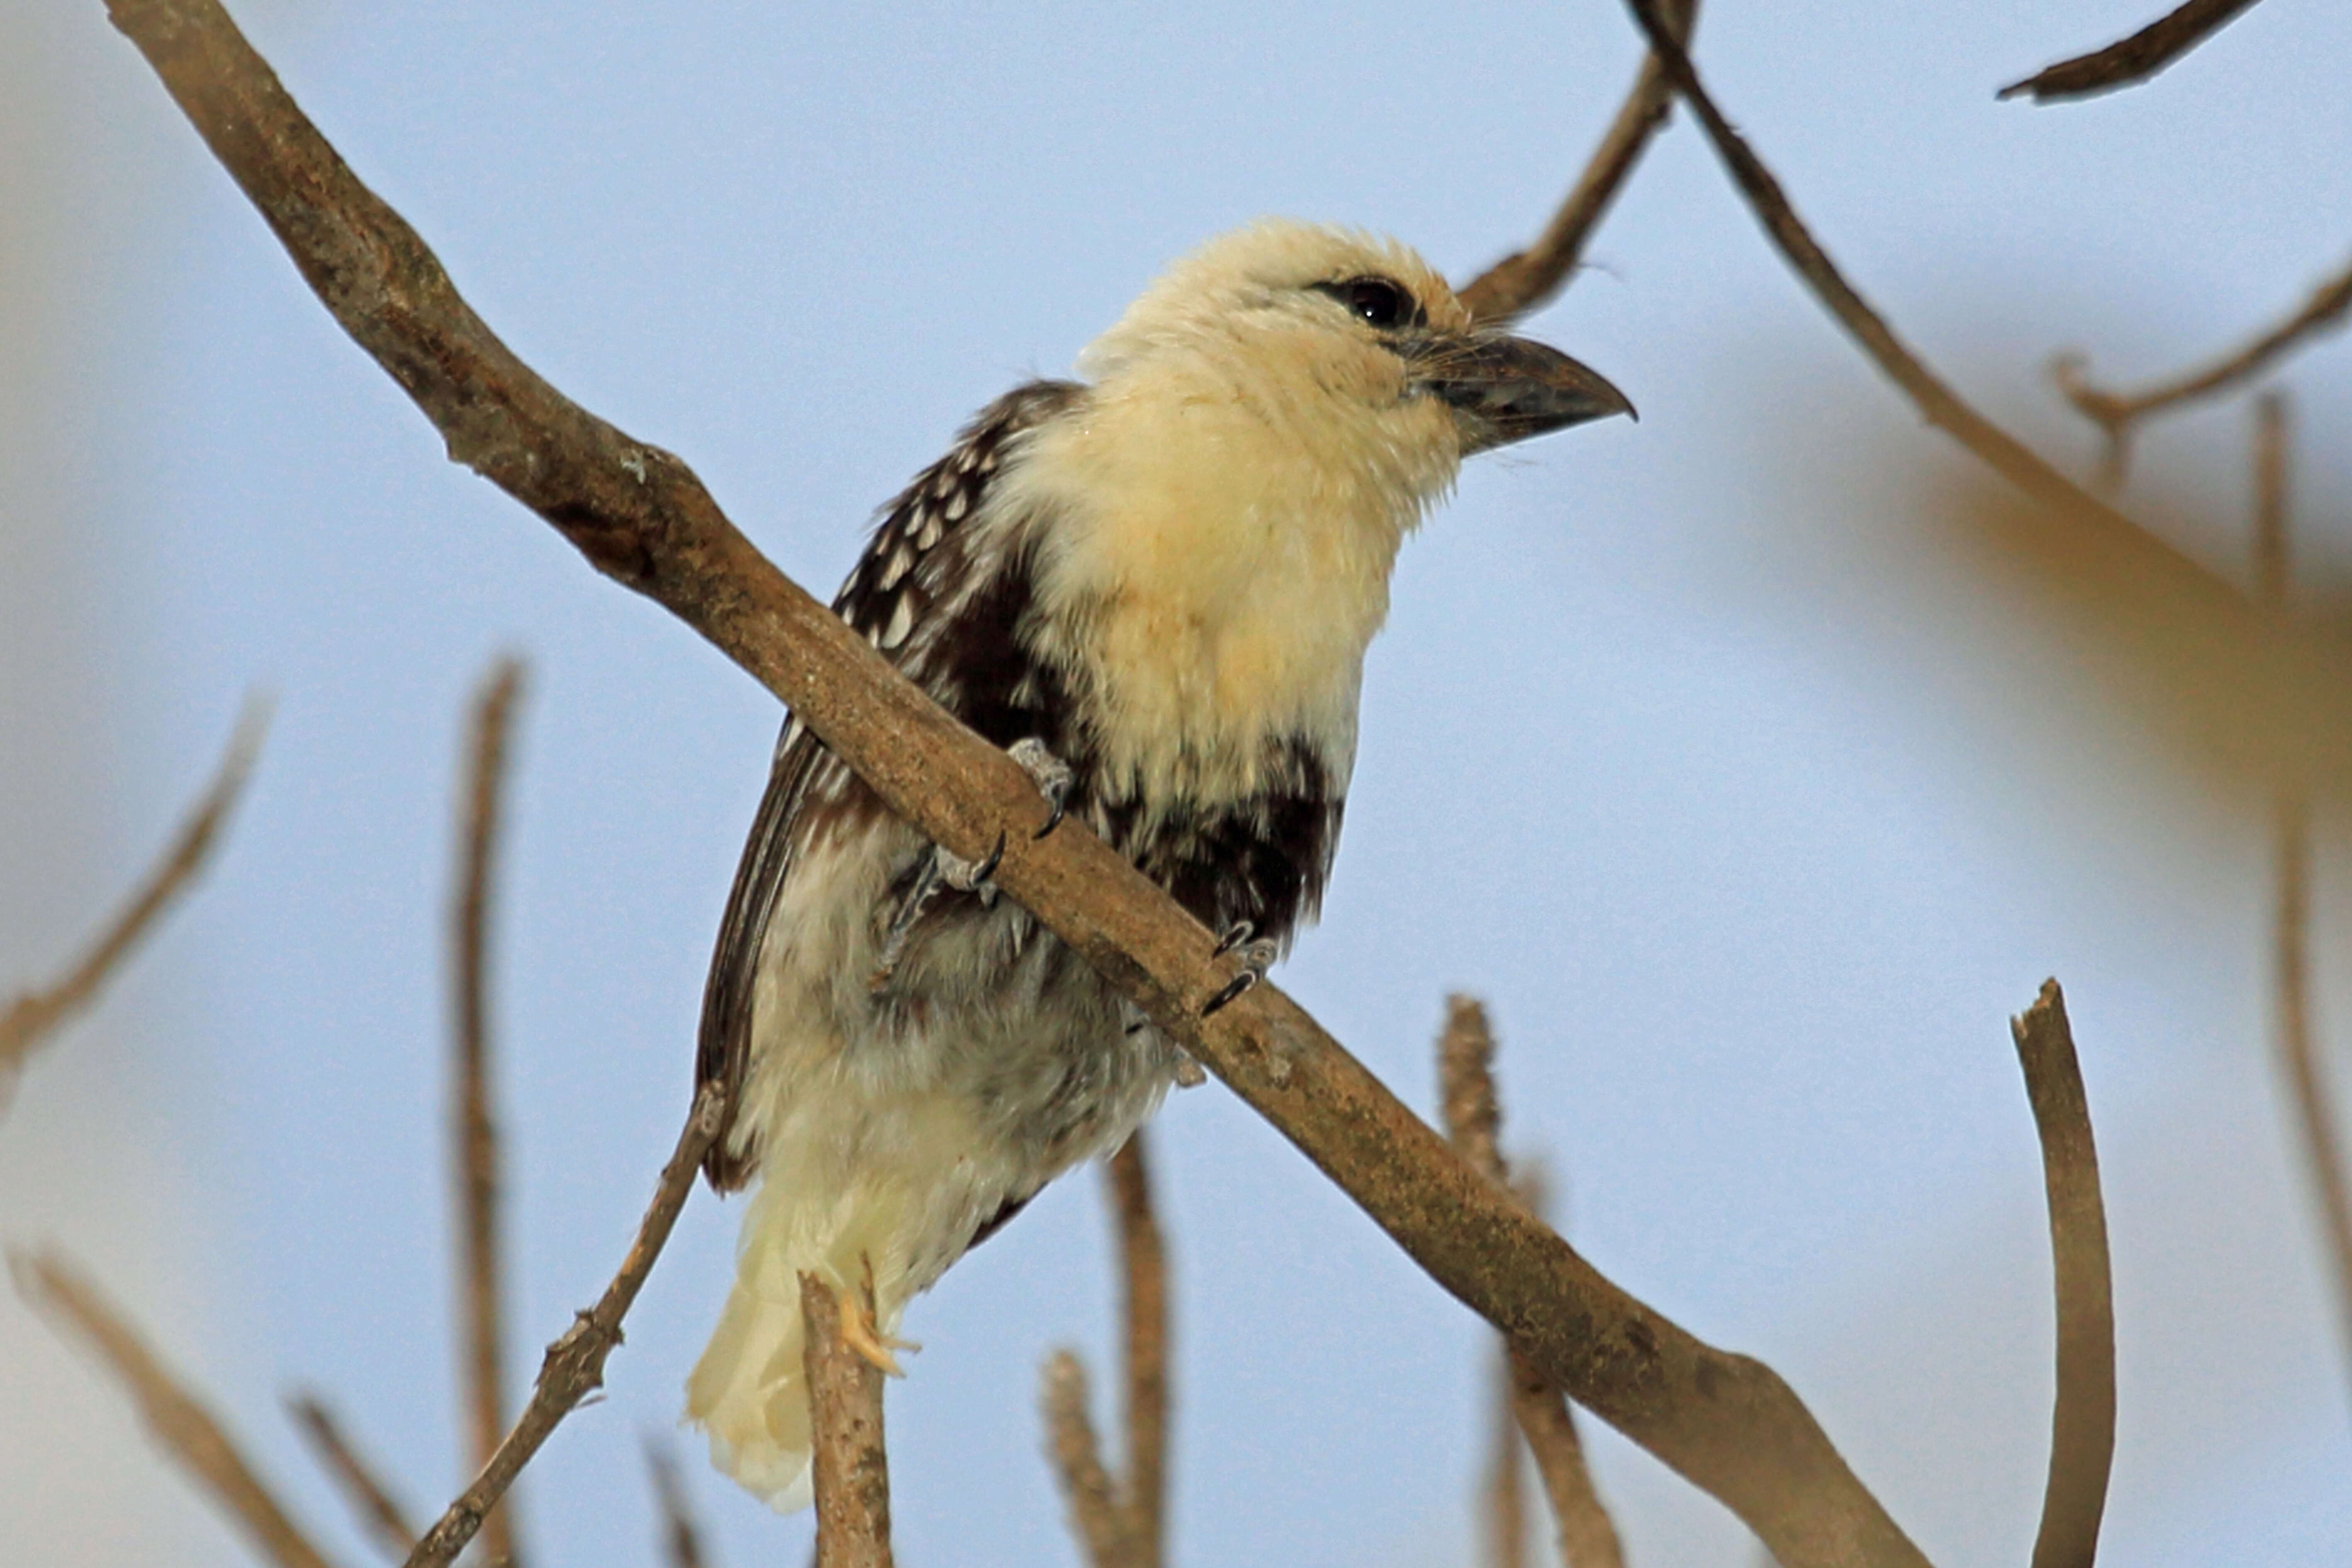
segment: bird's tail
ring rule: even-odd
[[[803,1373],[804,1331],[797,1268],[753,1226],[747,1226],[736,1279],[712,1337],[688,1380],[686,1415],[709,1435],[713,1465],[783,1513],[807,1507],[812,1498],[811,1422]]]
[[[905,1303],[904,1268],[882,1243],[898,1212],[895,1205],[872,1204],[870,1192],[857,1187],[813,1205],[791,1195],[811,1184],[770,1173],[746,1210],[735,1279],[713,1335],[687,1382],[686,1417],[708,1432],[713,1464],[782,1513],[796,1512],[813,1500],[811,1419],[805,1384],[801,1274],[815,1274],[846,1301],[871,1278],[868,1244],[882,1253],[876,1327],[886,1338],[896,1330]]]

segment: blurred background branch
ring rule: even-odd
[[[216,1417],[176,1380],[118,1310],[55,1248],[34,1253],[9,1252],[9,1264],[17,1292],[27,1303],[52,1314],[81,1333],[133,1397],[152,1437],[195,1479],[208,1499],[240,1527],[257,1555],[278,1568],[330,1568],[329,1561],[296,1523]]]
[[[338,1485],[360,1526],[394,1562],[405,1557],[415,1545],[417,1532],[405,1509],[394,1497],[374,1466],[362,1458],[342,1429],[341,1423],[320,1395],[307,1391],[289,1398],[286,1405],[320,1461]]]
[[[268,724],[269,702],[257,694],[249,696],[211,783],[190,809],[165,851],[121,909],[68,973],[47,988],[20,994],[0,1016],[0,1115],[5,1115],[24,1065],[35,1047],[76,1013],[89,1005],[113,973],[205,866],[225,820],[241,795]]]
[[[504,1322],[500,1137],[492,1107],[488,952],[493,886],[513,714],[524,683],[524,665],[505,656],[485,675],[473,701],[460,802],[459,870],[451,910],[452,1037],[451,1129],[452,1185],[457,1219],[461,1351],[460,1405],[468,1469],[478,1471],[490,1461],[508,1428],[503,1364]],[[483,1548],[492,1565],[518,1563],[511,1494],[489,1510],[483,1522]]]
[[[2287,353],[2341,326],[2352,306],[2352,266],[2318,286],[2298,311],[2221,358],[2134,392],[2114,392],[2087,381],[2088,358],[2077,352],[2059,355],[2052,363],[2052,376],[2070,404],[2101,428],[2105,439],[2101,479],[2109,487],[2121,484],[2127,465],[2131,442],[2141,422],[2152,416],[2242,384]]]
[[[2276,907],[2273,948],[2276,1029],[2280,1057],[2315,1194],[2347,1350],[2352,1350],[2352,1193],[2347,1186],[2337,1115],[2313,1027],[2308,932],[2312,857],[2308,784],[2283,771],[2273,803]],[[2252,476],[2257,596],[2281,631],[2295,620],[2290,509],[2292,449],[2289,405],[2284,394],[2273,391],[2256,399]]]
[[[1105,1165],[1105,1179],[1118,1246],[1123,1368],[1121,1414],[1127,1450],[1124,1479],[1113,1473],[1104,1459],[1089,1410],[1088,1382],[1081,1358],[1066,1348],[1054,1352],[1043,1371],[1041,1402],[1054,1468],[1069,1513],[1072,1530],[1091,1568],[1160,1568],[1165,1553],[1166,1459],[1170,1402],[1167,1265],[1151,1192],[1147,1131],[1139,1130]]]
[[[1671,114],[1672,94],[1662,61],[1654,50],[1643,59],[1636,79],[1580,177],[1533,246],[1501,258],[1462,288],[1458,295],[1476,321],[1499,324],[1543,307],[1562,289],[1580,262],[1590,239],[1657,132],[1664,129]],[[1667,18],[1678,37],[1686,43],[1696,24],[1699,0],[1664,0]]]
[[[1504,1336],[1504,1386],[1510,1413],[1532,1457],[1552,1512],[1557,1546],[1562,1568],[1623,1568],[1623,1551],[1617,1531],[1592,1482],[1570,1406],[1563,1391]],[[1449,1138],[1465,1159],[1487,1180],[1525,1201],[1526,1194],[1515,1187],[1499,1147],[1500,1105],[1493,1073],[1495,1040],[1482,1003],[1458,993],[1447,998],[1447,1015],[1437,1048],[1443,1120]],[[1505,1565],[1520,1557],[1516,1521],[1506,1522],[1503,1514],[1518,1509],[1516,1482],[1501,1479],[1505,1468],[1517,1467],[1498,1451],[1494,1489],[1496,1552]]]
[[[708,1558],[703,1543],[703,1531],[693,1508],[670,1443],[648,1432],[644,1440],[646,1462],[662,1517],[664,1556],[667,1568],[707,1568]]]

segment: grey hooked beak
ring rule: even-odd
[[[1597,372],[1546,344],[1509,335],[1481,335],[1465,338],[1432,338],[1405,350],[1412,388],[1436,395],[1451,407],[1461,430],[1465,456],[1620,413],[1639,419],[1630,400]]]

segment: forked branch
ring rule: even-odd
[[[554,1429],[585,1395],[602,1385],[603,1364],[622,1341],[622,1322],[649,1273],[693,1187],[702,1159],[718,1135],[726,1111],[724,1095],[715,1084],[706,1084],[696,1099],[624,1263],[593,1308],[578,1313],[572,1326],[549,1346],[529,1402],[479,1474],[420,1539],[404,1568],[446,1568],[476,1535],[484,1519]]]
[[[2069,511],[2102,542],[2152,552],[2165,571],[2232,611],[2243,611],[2242,597],[2232,585],[2072,481],[2042,458],[1964,401],[1901,340],[1884,317],[1853,288],[1799,216],[1779,182],[1710,97],[1687,53],[1676,42],[1655,0],[1625,0],[1633,17],[1666,65],[1670,79],[1692,109],[1759,223],[1787,262],[1878,367],[1907,395],[1927,422],[1949,435],[2028,496]]]
[[[2052,364],[2052,374],[2062,393],[2078,412],[2099,426],[2107,442],[2104,477],[2110,485],[2120,481],[2128,458],[2130,441],[2139,423],[2151,416],[2235,387],[2254,377],[2284,355],[2343,324],[2352,309],[2352,266],[2319,285],[2298,310],[2233,351],[2208,363],[2134,392],[2116,392],[2102,388],[2086,380],[2087,360],[2078,353],[2061,355]]]

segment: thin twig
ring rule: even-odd
[[[2311,1019],[2308,955],[2310,849],[2307,799],[2299,783],[2282,778],[2273,805],[2274,861],[2277,881],[2274,942],[2274,973],[2279,1047],[2334,1265],[2341,1322],[2352,1338],[2352,1205],[2332,1093],[2324,1074]],[[2282,631],[2292,619],[2289,491],[2290,435],[2285,396],[2273,391],[2258,399],[2253,472],[2256,574],[2259,599]]]
[[[2053,1262],[2058,1326],[2052,1447],[2042,1511],[2031,1568],[2092,1568],[2108,1484],[2115,1440],[2116,1396],[2114,1316],[2107,1237],[2096,1155],[2085,1092],[2060,987],[2046,980],[2034,1004],[2011,1025],[2042,1147]]]
[[[571,402],[520,361],[466,305],[423,240],[343,164],[214,0],[114,0],[109,9],[341,324],[408,393],[452,452],[555,526],[597,569],[660,603],[787,703],[899,816],[953,854],[978,859],[1004,839],[996,883],[1314,1162],[1440,1285],[1489,1321],[1509,1325],[1519,1346],[1580,1403],[1730,1508],[1791,1568],[1923,1564],[1924,1557],[1849,1468],[1789,1384],[1761,1363],[1711,1347],[1616,1286],[1554,1233],[1482,1178],[1279,988],[1263,984],[1206,1021],[1200,1012],[1231,980],[1209,931],[1080,823],[1039,840],[1024,831],[1050,811],[1019,764],[949,716],[748,542],[679,458],[632,439]]]
[[[815,1568],[891,1568],[892,1546],[883,1401],[884,1373],[850,1346],[844,1333],[842,1304],[832,1289],[814,1274],[802,1273],[800,1282],[804,1330],[804,1366],[812,1421],[813,1471],[816,1521]],[[865,1310],[874,1310],[869,1288]]]
[[[651,1480],[664,1520],[663,1542],[667,1568],[704,1568],[706,1560],[701,1533],[677,1462],[667,1443],[649,1433],[644,1438],[644,1449]]]
[[[299,1428],[310,1441],[319,1460],[337,1484],[362,1526],[392,1558],[404,1558],[414,1546],[417,1534],[409,1516],[347,1437],[330,1408],[314,1394],[304,1392],[289,1396],[286,1404]]]
[[[1488,1568],[1528,1568],[1527,1520],[1524,1482],[1526,1446],[1516,1412],[1516,1385],[1507,1344],[1496,1346],[1495,1418],[1486,1491],[1485,1541]]]
[[[1506,1385],[1512,1413],[1534,1460],[1553,1513],[1558,1548],[1564,1568],[1623,1568],[1622,1546],[1612,1521],[1593,1484],[1569,1404],[1560,1388],[1507,1336]],[[1449,1137],[1466,1161],[1494,1184],[1510,1191],[1510,1174],[1499,1149],[1500,1107],[1493,1076],[1494,1037],[1483,1006],[1475,999],[1457,994],[1448,998],[1448,1014],[1438,1048],[1443,1112]]]
[[[66,1318],[97,1349],[132,1395],[152,1436],[200,1483],[202,1488],[243,1530],[258,1554],[279,1568],[329,1568],[328,1561],[289,1517],[211,1412],[183,1387],[100,1289],[54,1249],[28,1255],[12,1250],[7,1256],[16,1288],[26,1303]]]
[[[1126,1477],[1123,1481],[1104,1463],[1088,1406],[1087,1382],[1082,1361],[1070,1350],[1056,1351],[1045,1367],[1041,1399],[1049,1441],[1049,1457],[1068,1505],[1073,1530],[1092,1568],[1159,1568],[1164,1552],[1164,1475],[1168,1404],[1165,1253],[1152,1203],[1145,1134],[1139,1130],[1105,1167],[1119,1247],[1125,1370]]]
[[[2137,84],[2151,79],[2254,4],[2254,0],[2189,0],[2183,5],[2137,32],[2095,52],[2058,62],[2028,78],[2001,89],[1998,96],[2005,100],[2026,93],[2042,104],[2090,97]]]
[[[87,1006],[163,913],[205,866],[224,821],[240,795],[268,726],[270,703],[256,694],[248,697],[213,779],[187,814],[165,852],[118,914],[68,973],[46,990],[21,993],[0,1016],[0,1113],[5,1110],[23,1064],[37,1044],[78,1011]]]
[[[452,1502],[408,1555],[404,1568],[445,1568],[474,1537],[484,1518],[562,1419],[588,1394],[602,1385],[604,1362],[622,1341],[622,1322],[658,1257],[692,1188],[698,1167],[723,1122],[726,1098],[715,1083],[705,1085],[697,1097],[623,1264],[593,1308],[578,1313],[572,1325],[548,1348],[529,1403],[475,1480]]]
[[[1755,216],[1787,262],[1877,366],[1905,392],[1928,424],[1943,430],[2027,495],[2071,511],[2102,543],[2133,547],[2197,591],[2208,601],[2242,610],[2243,598],[2232,585],[2078,485],[1959,397],[1901,341],[1883,317],[1853,289],[1795,213],[1782,187],[1709,96],[1688,55],[1676,45],[1657,10],[1658,0],[1625,0],[1633,17],[1664,61],[1676,89],[1691,106]]]
[[[2086,380],[2087,359],[2077,352],[2060,355],[2052,363],[2051,374],[2062,393],[2078,412],[2100,426],[2106,441],[2102,478],[2110,487],[2121,481],[2136,426],[2147,416],[2241,384],[2294,349],[2341,325],[2352,312],[2352,266],[2319,285],[2298,310],[2228,354],[2196,368],[2134,392],[2121,393],[2101,388]]]
[[[1164,1554],[1165,1461],[1170,1405],[1168,1298],[1165,1250],[1153,1204],[1146,1134],[1139,1129],[1107,1166],[1120,1243],[1125,1340],[1125,1421],[1127,1447],[1122,1501],[1132,1568],[1160,1568]]]
[[[452,1183],[458,1214],[462,1424],[469,1469],[479,1471],[502,1441],[508,1422],[503,1361],[504,1329],[499,1135],[491,1107],[488,948],[493,885],[512,714],[521,690],[525,668],[518,659],[502,656],[479,685],[472,705],[465,779],[461,794],[460,868],[450,915],[454,1057],[451,1089]],[[517,1564],[512,1498],[489,1511],[483,1523],[483,1549],[491,1563]]]
[[[1103,1462],[1089,1408],[1089,1394],[1084,1365],[1074,1352],[1064,1348],[1052,1353],[1044,1371],[1042,1404],[1052,1464],[1068,1510],[1071,1527],[1085,1552],[1089,1568],[1122,1568],[1129,1560],[1129,1526],[1113,1479]]]
[[[1500,259],[1462,289],[1459,296],[1475,321],[1502,323],[1544,305],[1562,288],[1581,259],[1586,246],[1653,139],[1669,120],[1673,96],[1663,65],[1654,51],[1644,58],[1633,83],[1607,132],[1573,187],[1533,246]],[[1688,43],[1699,0],[1667,0],[1677,36]]]

